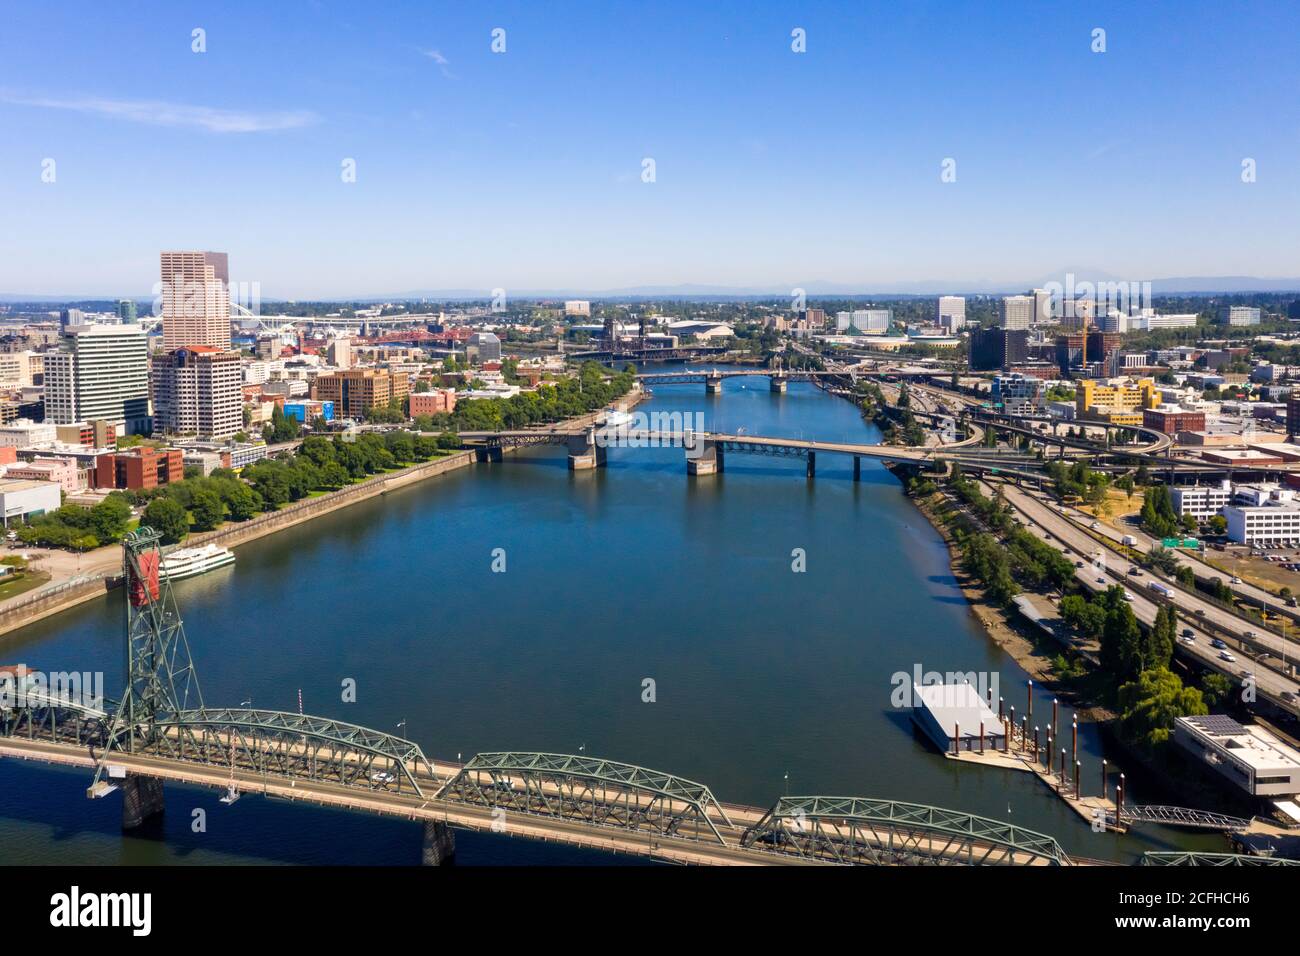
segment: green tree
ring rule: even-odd
[[[1062,598],[1059,606],[1062,619],[1082,636],[1089,639],[1099,638],[1105,626],[1107,611],[1102,602],[1092,601],[1078,594],[1070,594]]]
[[[1201,693],[1207,707],[1214,708],[1225,702],[1231,697],[1233,689],[1233,682],[1225,675],[1213,672],[1207,672],[1203,677],[1201,683]]]
[[[89,531],[101,542],[117,541],[125,534],[132,515],[130,504],[121,494],[111,493],[101,502],[89,510]]]
[[[1169,739],[1175,721],[1178,717],[1202,715],[1209,713],[1200,690],[1184,686],[1177,676],[1164,667],[1142,670],[1134,679],[1122,685],[1118,692],[1121,731],[1129,740],[1149,749],[1157,747]]]
[[[1111,586],[1103,597],[1106,610],[1106,617],[1101,636],[1100,656],[1103,669],[1118,683],[1133,679],[1142,669],[1144,644],[1140,627],[1128,602],[1124,600],[1122,586]]]
[[[262,502],[258,493],[242,481],[234,481],[223,491],[222,500],[226,507],[232,520],[241,521],[248,520],[257,514],[262,508]]]
[[[174,544],[182,541],[189,531],[189,522],[186,509],[172,497],[159,497],[150,502],[143,512],[142,523],[158,532],[164,544]]]
[[[191,497],[190,511],[193,518],[193,527],[199,531],[206,531],[215,529],[222,521],[224,517],[224,506],[221,498],[216,491],[208,487],[203,487],[196,490]]]
[[[1148,633],[1143,658],[1144,669],[1159,668],[1168,668],[1172,659],[1177,630],[1177,619],[1173,608],[1162,604],[1158,609],[1154,623]]]

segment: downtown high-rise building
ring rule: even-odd
[[[163,348],[167,353],[186,346],[204,346],[227,351],[231,345],[228,257],[226,253],[195,251],[163,251],[160,257]]]
[[[45,418],[48,423],[65,424],[96,420],[124,424],[128,432],[147,431],[149,390],[146,332],[139,324],[69,325],[58,350],[44,355]]]
[[[941,296],[938,301],[936,313],[936,324],[950,332],[955,332],[961,329],[965,323],[965,298],[960,296]]]
[[[243,429],[241,357],[237,351],[206,346],[193,346],[155,354],[150,361],[150,382],[154,407],[154,431],[158,433],[192,435],[219,440],[230,438]]]
[[[1042,289],[1035,289],[1031,292],[1034,302],[1034,310],[1033,325],[1051,325],[1054,320],[1052,302],[1052,297],[1050,291]]]
[[[1000,320],[999,325],[1001,329],[1012,331],[1029,329],[1033,322],[1035,305],[1034,297],[1025,295],[1003,297],[1001,301],[999,314]]]

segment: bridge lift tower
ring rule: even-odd
[[[203,700],[184,627],[168,578],[161,571],[160,533],[143,526],[125,536],[123,551],[123,578],[126,591],[125,630],[125,691],[111,721],[104,748],[97,763],[91,796],[107,792],[103,779],[113,751],[135,752],[158,740],[160,722],[172,719],[192,706],[202,708]],[[132,818],[135,805],[140,820],[161,810],[161,782],[155,779],[135,778],[125,786],[127,811],[124,821]]]

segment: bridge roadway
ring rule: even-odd
[[[1022,454],[1006,450],[969,448],[959,445],[933,447],[913,447],[821,441],[806,439],[709,432],[669,431],[618,428],[583,430],[555,426],[550,428],[493,431],[465,431],[458,434],[463,441],[505,444],[560,444],[589,433],[597,443],[604,441],[607,447],[647,447],[694,448],[696,443],[726,445],[729,449],[791,454],[830,453],[886,460],[934,464],[952,460],[975,467],[999,467],[1005,465],[1008,471],[1018,466],[1041,465],[1038,460]],[[1026,472],[1027,477],[1038,479],[1040,475]]]
[[[675,372],[647,372],[637,374],[637,380],[663,384],[701,382],[709,378],[758,377],[793,379],[800,380],[819,378],[836,378],[851,377],[862,371],[852,367],[840,370],[815,370],[758,368],[743,366],[724,366],[705,370],[699,370]]]
[[[271,799],[304,802],[327,807],[583,847],[606,852],[631,854],[674,863],[694,865],[824,865],[831,860],[803,857],[740,843],[745,829],[762,821],[767,814],[758,808],[720,803],[708,821],[725,835],[719,843],[708,830],[684,837],[643,830],[625,830],[578,820],[517,812],[379,788],[356,787],[307,778],[275,776],[163,757],[115,752],[109,762],[132,774],[178,784],[225,790],[233,784],[241,794],[258,794]],[[932,856],[931,862],[965,864],[974,853],[987,853],[1013,865],[1052,865],[1041,855],[976,840],[955,845],[951,834],[936,833],[920,839],[900,835],[896,849],[888,832],[880,836],[879,852],[896,851],[901,859]],[[93,769],[97,760],[87,747],[44,740],[0,736],[0,756],[78,768]],[[432,773],[412,767],[422,788],[431,795],[459,773],[463,765],[431,760]],[[631,799],[644,806],[649,799],[639,794]],[[1068,864],[1093,862],[1071,860],[1062,855],[1060,862]],[[550,794],[559,797],[559,788],[549,785]]]

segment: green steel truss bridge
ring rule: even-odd
[[[1283,858],[1245,854],[1196,852],[1160,851],[1144,853],[1140,862],[1142,866],[1204,866],[1227,867],[1250,866],[1300,866],[1300,861]]]
[[[248,793],[424,822],[425,862],[441,862],[455,852],[452,828],[491,831],[679,862],[706,864],[805,864],[1070,865],[1074,863],[1052,837],[974,814],[890,800],[824,796],[782,797],[769,810],[720,803],[707,786],[667,773],[591,756],[522,752],[481,753],[462,765],[432,760],[412,741],[345,722],[307,714],[205,705],[178,609],[166,577],[156,573],[161,556],[156,532],[142,527],[124,541],[126,686],[120,700],[74,699],[64,693],[7,684],[0,713],[0,755],[92,770],[88,797],[105,797],[122,790],[124,828],[133,829],[163,810],[163,782],[226,790],[226,804]]]
[[[868,798],[815,796],[811,797],[784,797],[742,836],[744,845],[832,863],[882,865],[948,864],[953,865],[1071,865],[1071,860],[1052,837],[993,819],[931,806]]]

